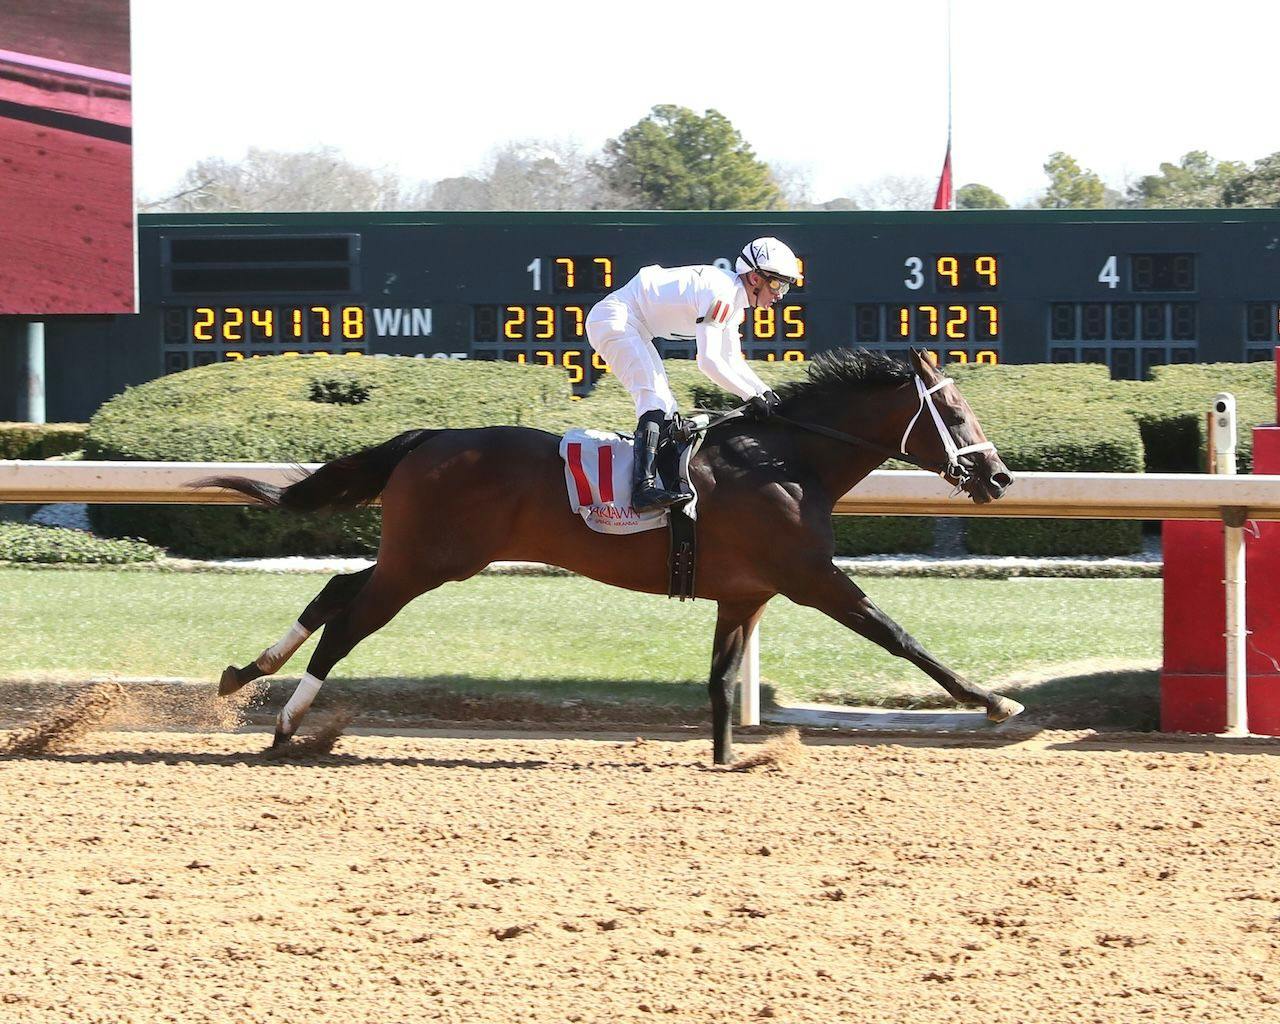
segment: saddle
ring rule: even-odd
[[[562,438],[559,451],[563,461],[570,509],[581,516],[588,527],[598,533],[629,534],[667,527],[671,538],[669,558],[669,596],[684,600],[693,596],[696,553],[697,496],[689,476],[689,464],[700,446],[703,434],[693,428],[706,424],[708,417],[678,420],[673,430],[665,431],[658,451],[657,470],[666,487],[683,481],[696,496],[679,508],[637,513],[630,505],[633,452],[631,435],[583,428],[570,429]]]

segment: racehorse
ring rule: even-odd
[[[698,496],[696,597],[718,602],[709,681],[715,764],[733,761],[730,709],[746,638],[775,594],[818,610],[921,669],[961,704],[985,707],[989,721],[1000,722],[1024,710],[1020,704],[967,681],[927,652],[833,563],[832,511],[835,501],[891,456],[936,472],[978,504],[1001,497],[1013,479],[953,382],[913,349],[909,364],[885,355],[845,349],[820,354],[809,366],[806,380],[781,386],[777,414],[759,421],[732,415],[710,425],[689,472]],[[225,669],[219,689],[224,695],[279,669],[313,631],[325,627],[301,682],[277,719],[273,748],[288,743],[324,679],[359,642],[385,625],[412,599],[447,582],[467,579],[498,559],[549,563],[614,586],[662,595],[668,588],[668,540],[664,529],[619,536],[595,533],[568,510],[558,437],[538,429],[496,426],[472,429],[417,429],[329,463],[284,489],[242,477],[213,477],[197,484],[232,489],[265,506],[301,512],[354,507],[382,496],[382,532],[376,564],[361,572],[335,576],[310,603],[287,634],[248,665]]]

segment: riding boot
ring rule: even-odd
[[[656,461],[662,429],[665,419],[661,412],[654,410],[641,416],[635,432],[631,505],[636,513],[642,513],[671,506],[691,499],[694,495],[682,490],[671,491],[662,487],[657,474]]]

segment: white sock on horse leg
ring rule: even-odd
[[[279,714],[278,727],[281,732],[291,735],[311,705],[324,682],[309,673],[304,673],[298,685],[289,700]]]
[[[273,674],[278,671],[311,635],[311,631],[304,628],[300,622],[295,622],[280,640],[263,651],[256,660],[256,665],[266,674]]]

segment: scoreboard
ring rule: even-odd
[[[749,310],[741,332],[744,353],[758,360],[802,361],[827,348],[852,345],[893,352],[924,348],[940,363],[1090,362],[1107,364],[1115,377],[1141,379],[1155,364],[1267,359],[1280,339],[1280,210],[1204,211],[1026,211],[719,213],[379,213],[271,215],[145,215],[139,218],[140,310],[131,333],[146,339],[155,360],[146,377],[213,362],[272,354],[325,353],[338,358],[384,354],[539,363],[562,367],[580,395],[608,368],[591,351],[583,327],[592,305],[647,265],[713,264],[728,269],[747,240],[773,234],[789,244],[802,261],[803,279],[770,310]],[[666,357],[691,357],[692,339],[668,338],[654,342]]]

